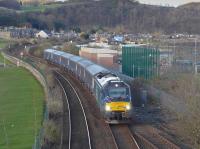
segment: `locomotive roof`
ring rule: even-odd
[[[103,86],[108,82],[112,80],[115,81],[120,81],[120,79],[116,76],[110,73],[111,74],[108,74],[106,75],[101,78],[99,78],[97,77],[98,82],[102,85],[100,86]]]
[[[99,73],[102,72],[108,72],[110,71],[104,68],[104,67],[94,64],[95,65],[88,66],[86,69],[88,72],[94,76]]]

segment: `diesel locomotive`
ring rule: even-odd
[[[109,123],[115,124],[120,123],[129,123],[131,119],[132,115],[132,105],[131,94],[129,85],[124,82],[118,77],[113,73],[107,69],[88,60],[84,58],[60,51],[52,49],[45,49],[44,52],[44,59],[59,66],[72,73],[81,81],[95,97],[101,112],[104,117],[106,122]]]

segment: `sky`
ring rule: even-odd
[[[200,2],[200,0],[137,0],[142,3],[148,4],[161,5],[159,4],[164,5],[168,6],[166,5],[168,5],[177,7],[175,6],[177,6],[191,2]]]

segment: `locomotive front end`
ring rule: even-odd
[[[104,100],[105,110],[105,114],[106,122],[115,124],[122,123],[129,123],[131,119],[132,115],[132,104],[131,99],[130,88],[128,85],[121,81],[111,81],[107,86],[104,91],[106,95]]]

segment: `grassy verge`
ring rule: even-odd
[[[44,93],[42,87],[39,83],[31,74],[31,73],[21,68],[11,67],[13,68],[0,69],[0,149],[6,149],[10,148],[15,149],[23,149],[32,148],[34,141],[35,136],[38,132],[40,127],[41,127],[43,108]]]

